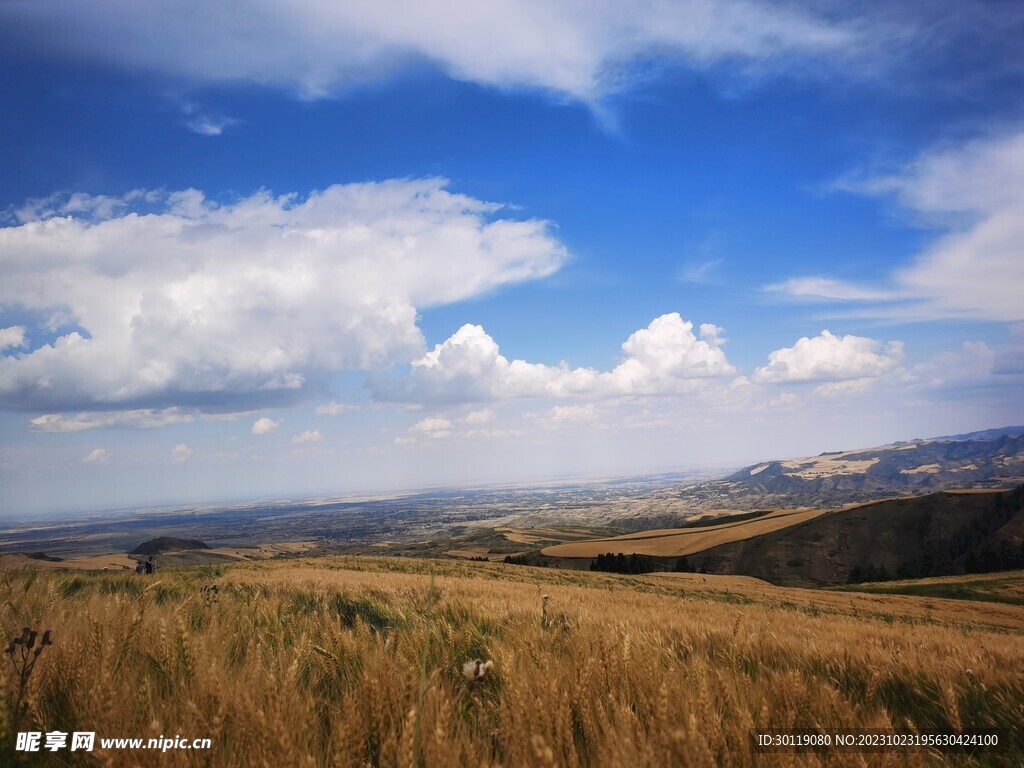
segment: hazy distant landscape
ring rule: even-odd
[[[943,528],[936,546],[943,554],[943,566],[923,575],[941,575],[955,567],[945,552],[965,535],[960,528],[984,524],[987,496],[953,495],[929,506],[873,506],[865,503],[880,498],[919,496],[945,489],[993,491],[1024,484],[1024,428],[1010,427],[981,434],[906,442],[878,448],[833,452],[805,459],[769,461],[734,471],[681,473],[539,487],[431,491],[349,501],[284,502],[139,514],[20,527],[13,525],[0,532],[0,565],[54,568],[92,564],[101,569],[131,568],[132,558],[118,559],[148,541],[167,537],[170,542],[144,554],[158,555],[168,565],[214,564],[279,556],[349,554],[498,559],[527,557],[533,563],[585,569],[597,555],[608,552],[655,557],[669,570],[670,558],[687,557],[700,570],[809,584],[843,582],[853,567],[886,567],[889,578],[911,567],[909,552],[920,549],[932,524]],[[1024,523],[1010,516],[985,532],[990,547],[1017,547]],[[836,536],[863,541],[858,554],[848,554],[826,566],[815,558],[829,550]],[[794,534],[805,537],[781,543],[788,555],[751,549]],[[861,510],[877,516],[856,534],[845,523],[862,519]],[[182,539],[203,543],[200,549],[173,545]],[[902,520],[919,508],[923,511],[909,523]],[[881,535],[891,552],[873,542]]]

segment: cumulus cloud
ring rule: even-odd
[[[265,435],[271,433],[277,429],[281,422],[279,421],[275,421],[267,417],[261,417],[255,421],[251,428],[251,434],[256,435]]]
[[[82,458],[82,463],[102,463],[107,461],[110,457],[110,453],[107,449],[101,448],[94,448]]]
[[[31,3],[0,3],[1,28],[57,50],[110,61],[130,69],[156,71],[199,81],[244,81],[292,87],[308,98],[386,77],[408,65],[429,61],[454,78],[492,86],[539,88],[589,102],[628,84],[658,59],[677,60],[702,69],[727,61],[760,68],[784,66],[790,58],[853,59],[866,50],[878,50],[879,25],[839,18],[834,9],[745,0],[641,0],[628,4],[599,0],[478,2],[473,0],[449,0],[440,13],[436,4],[402,0],[384,5],[367,0],[325,4],[319,0],[268,0],[249,10],[234,3],[193,0],[157,0],[146,5],[146,14],[126,13],[118,0],[82,3],[71,0],[39,0]]]
[[[24,326],[11,326],[13,327],[0,328],[0,351],[13,347],[21,347],[25,345],[25,332],[26,330]]]
[[[170,460],[174,463],[184,463],[191,459],[194,453],[193,449],[188,445],[184,443],[180,443],[175,445],[170,452]]]
[[[464,421],[465,423],[473,425],[479,425],[491,422],[495,417],[495,411],[492,409],[487,408],[472,411],[465,416]]]
[[[74,327],[51,342],[17,355],[0,356],[0,408],[47,411],[184,407],[238,411],[293,402],[321,391],[333,372],[403,363],[422,353],[423,341],[416,323],[417,309],[466,299],[503,285],[542,277],[557,271],[568,255],[543,221],[495,218],[499,206],[447,191],[443,179],[425,179],[334,186],[302,198],[260,192],[225,204],[214,203],[195,190],[166,194],[137,191],[120,198],[97,198],[79,194],[31,202],[18,211],[15,225],[0,228],[0,307],[16,306],[42,314],[66,310]]]
[[[1024,282],[1024,219],[1019,212],[1024,209],[1024,129],[924,153],[896,173],[867,179],[845,180],[839,186],[853,192],[893,198],[923,226],[944,232],[904,267],[886,276],[884,288],[868,288],[825,277],[809,277],[789,280],[767,287],[794,298],[890,303],[863,311],[863,315],[923,320],[961,318],[1012,322],[1024,320],[1024,306],[1019,289]]]
[[[784,392],[771,400],[768,404],[770,408],[777,408],[784,409],[796,407],[800,404],[800,398],[794,393],[788,392]]]
[[[791,347],[776,350],[769,354],[769,364],[754,371],[754,380],[760,383],[839,381],[876,378],[894,369],[902,359],[903,342],[892,341],[885,345],[874,339],[852,335],[837,336],[824,329],[821,335],[812,338],[802,337]]]
[[[586,422],[594,421],[598,417],[598,412],[594,404],[587,404],[583,405],[554,406],[550,411],[547,417],[548,422],[555,425],[560,424]]]
[[[292,438],[292,441],[297,444],[321,442],[322,436],[318,428],[313,428],[308,430],[304,431]]]
[[[385,399],[409,400],[417,402],[470,402],[532,397],[609,396],[660,394],[683,391],[696,380],[730,375],[735,373],[722,348],[725,343],[721,328],[711,324],[701,325],[699,338],[693,331],[693,324],[675,312],[657,317],[649,326],[632,334],[621,346],[626,356],[614,369],[604,372],[589,368],[570,369],[565,363],[556,366],[504,358],[495,340],[480,326],[468,324],[412,364],[410,378],[402,381],[378,382],[378,396]]]
[[[409,433],[414,436],[420,436],[433,439],[439,439],[449,437],[452,432],[453,424],[450,419],[442,417],[429,417],[420,421],[409,429]]]

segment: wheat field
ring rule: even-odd
[[[680,528],[647,530],[619,536],[572,541],[546,547],[541,551],[545,556],[568,558],[592,558],[607,552],[667,557],[685,556],[725,544],[753,538],[794,526],[840,510],[816,509],[777,510],[765,516],[737,522],[725,522],[714,526],[685,529]]]
[[[212,738],[210,751],[61,753],[60,762],[43,753],[27,765],[303,766],[548,766],[1019,765],[1024,759],[1024,608],[901,596],[783,590],[749,579],[707,576],[631,577],[470,562],[350,557],[276,561],[169,570],[151,576],[17,571],[0,575],[2,629],[12,636],[24,625],[53,628],[53,638],[29,683],[23,728],[96,731],[99,736]],[[754,753],[750,729],[796,727],[902,727],[929,730],[999,729],[1016,746],[978,759],[950,752]],[[14,679],[4,676],[3,755],[11,756]],[[477,658],[494,661],[491,674],[472,684],[462,676],[462,663]]]

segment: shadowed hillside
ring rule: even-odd
[[[690,565],[715,573],[743,574],[786,584],[826,584],[1017,569],[1024,567],[1024,486],[1013,491],[965,493],[945,492],[917,498],[904,498],[862,505],[849,510],[834,512],[753,538],[717,546],[689,556]]]

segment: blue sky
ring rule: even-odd
[[[1003,2],[894,3],[884,9],[831,3],[641,2],[628,13],[611,3],[399,3],[389,14],[368,3],[153,3],[143,12],[107,2],[17,1],[0,6],[0,263],[0,502],[7,515],[285,496],[292,497],[721,465],[1019,423],[1024,419],[1024,208],[1023,11]]]

